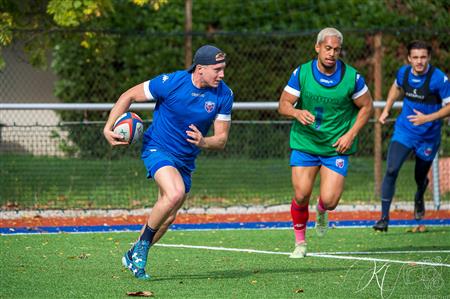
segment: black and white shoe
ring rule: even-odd
[[[414,214],[414,216],[416,220],[420,220],[424,217],[425,213],[425,211],[424,194],[429,183],[428,177],[424,183],[424,184],[420,189],[419,187],[415,195]]]
[[[376,231],[382,231],[386,232],[388,231],[388,227],[389,221],[388,219],[382,219],[378,221],[373,225],[373,229]]]

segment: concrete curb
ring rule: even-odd
[[[125,209],[111,209],[105,210],[101,209],[83,210],[72,209],[68,210],[28,210],[0,211],[0,219],[14,219],[39,217],[46,218],[71,218],[94,217],[120,217],[125,215],[130,216],[135,216],[146,215],[152,210],[150,208],[146,209],[135,209],[131,210]],[[234,206],[225,208],[215,207],[205,207],[185,208],[180,210],[179,213],[186,214],[221,214],[262,214],[286,212],[290,212],[290,204],[285,205],[267,206]],[[336,212],[350,212],[354,211],[377,212],[381,211],[381,206],[378,204],[342,204],[337,207]],[[413,211],[414,206],[412,202],[400,202],[398,203],[393,203],[391,207],[391,211],[399,210],[404,211]],[[441,204],[440,210],[450,210],[450,203]],[[431,201],[426,204],[426,210],[436,210]],[[310,204],[310,211],[314,211],[314,206]]]

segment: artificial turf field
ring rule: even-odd
[[[153,279],[144,282],[133,278],[130,273],[121,266],[121,257],[138,233],[111,233],[4,235],[0,237],[0,298],[125,298],[130,291],[152,291],[154,298],[450,298],[450,226],[434,226],[424,233],[410,233],[406,227],[390,228],[389,233],[376,233],[368,228],[345,228],[331,229],[324,238],[317,238],[313,229],[308,230],[308,247],[310,255],[303,259],[289,259],[288,254],[293,248],[293,234],[291,230],[218,230],[196,231],[169,231],[159,244],[151,248],[147,270]]]

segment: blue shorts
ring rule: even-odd
[[[147,170],[147,178],[154,178],[155,173],[161,168],[165,166],[171,166],[177,169],[182,177],[185,187],[185,193],[188,193],[190,191],[192,183],[191,176],[193,169],[189,168],[184,162],[163,150],[159,149],[155,147],[150,147],[145,149],[142,153],[141,157]]]
[[[395,130],[391,142],[395,141],[398,142],[406,147],[414,150],[416,156],[425,161],[432,161],[435,157],[439,148],[440,144],[440,139],[434,139],[424,140],[423,138],[419,139],[418,138],[414,138],[408,135],[399,133]]]
[[[296,150],[292,150],[290,161],[290,166],[312,167],[313,166],[324,166],[332,170],[345,177],[347,176],[349,156],[348,155],[328,156],[323,156],[311,154],[303,152]]]

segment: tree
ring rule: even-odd
[[[54,46],[54,42],[48,33],[62,29],[75,29],[87,23],[93,19],[103,17],[115,13],[114,4],[118,1],[110,0],[36,0],[32,1],[0,0],[0,49],[9,45],[14,41],[20,41],[24,42],[24,49],[32,65],[39,67],[43,67],[47,66],[46,55],[47,50]],[[127,0],[140,7],[147,6],[154,10],[159,10],[161,6],[167,4],[169,0]],[[2,55],[0,55],[0,70],[4,67],[5,63]],[[32,32],[33,36],[28,35],[24,36],[24,33],[29,33]]]

